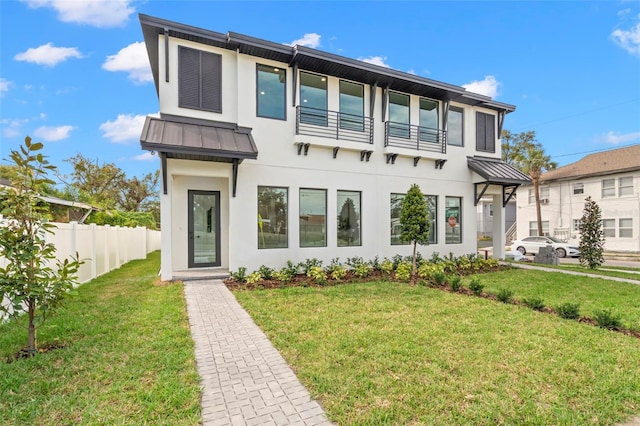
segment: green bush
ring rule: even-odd
[[[498,293],[496,295],[497,300],[501,301],[499,302],[507,303],[507,304],[512,302],[513,294],[514,294],[512,290],[503,288],[499,289]]]
[[[327,276],[325,272],[322,268],[321,266],[311,266],[309,270],[306,275],[310,278],[314,279],[317,284],[322,285],[326,284]]]
[[[303,274],[308,276],[309,272],[310,271],[312,267],[322,267],[322,261],[318,259],[314,258],[310,259],[307,259],[299,265],[301,266],[303,270]]]
[[[355,275],[360,278],[364,278],[368,277],[371,273],[371,267],[366,263],[360,263],[355,266],[353,270]]]
[[[484,288],[484,286],[477,277],[473,277],[470,282],[469,287],[469,288],[473,293],[473,294],[477,296],[481,295]]]
[[[446,285],[447,277],[447,276],[444,272],[440,271],[437,271],[433,273],[432,278],[434,283],[438,286],[442,286]]]
[[[541,298],[531,297],[532,298],[527,298],[523,299],[523,303],[529,308],[533,310],[539,311],[543,310],[545,306],[544,302]]]
[[[263,279],[268,280],[272,279],[273,277],[274,270],[264,265],[261,265],[258,270],[258,271],[263,278]]]
[[[403,260],[398,265],[395,272],[395,277],[397,280],[404,281],[408,281],[411,277],[411,273],[412,267],[411,263]]]
[[[157,229],[157,225],[152,213],[150,212],[132,212],[110,211],[104,211],[93,211],[85,221],[85,223],[94,223],[98,225],[104,225],[128,227],[133,227],[142,226],[151,229]]]
[[[232,279],[238,282],[242,283],[246,282],[246,267],[239,267],[237,272],[230,272],[230,275]]]
[[[380,270],[385,274],[389,275],[393,270],[393,262],[386,258],[380,263]]]
[[[460,290],[461,286],[461,277],[457,275],[453,275],[449,280],[449,283],[452,290],[452,291],[457,292]]]
[[[417,274],[419,278],[427,280],[431,280],[436,273],[444,273],[444,264],[440,263],[441,264],[437,264],[430,262],[424,262],[418,267]]]
[[[263,278],[259,271],[254,271],[246,277],[246,282],[250,284],[254,284],[263,281]]]
[[[602,309],[595,313],[594,319],[599,327],[608,329],[613,330],[617,330],[621,328],[622,324],[620,320],[620,316],[615,314],[609,309]]]
[[[561,318],[568,319],[579,319],[579,304],[571,303],[565,303],[556,307],[555,309],[558,314]]]

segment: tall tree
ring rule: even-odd
[[[413,244],[412,267],[412,278],[415,278],[416,270],[416,260],[417,244],[426,245],[428,241],[430,229],[429,213],[427,209],[427,204],[424,196],[417,184],[413,184],[402,201],[400,215],[401,236],[403,240],[409,241]]]
[[[130,212],[135,211],[150,211],[158,197],[159,169],[155,172],[146,174],[140,179],[136,177],[128,179],[122,178],[117,194],[117,205],[121,210]]]
[[[542,224],[539,188],[541,175],[546,171],[555,169],[558,164],[552,161],[549,155],[545,154],[544,147],[536,140],[535,131],[524,132],[517,134],[513,134],[507,130],[502,131],[503,147],[503,151],[506,147],[506,152],[502,151],[503,160],[520,169],[523,173],[527,174],[531,177],[533,186],[536,206],[537,228],[538,235],[543,235]]]
[[[55,183],[46,177],[49,172],[55,170],[55,166],[51,165],[39,151],[44,147],[42,143],[32,143],[31,138],[27,136],[19,151],[11,150],[10,157],[14,164],[17,172],[10,188],[1,189],[5,200],[1,212],[6,218],[5,225],[0,227],[0,253],[8,262],[5,268],[0,268],[0,310],[4,315],[15,316],[26,310],[28,318],[28,349],[31,354],[35,354],[37,350],[36,327],[46,319],[47,315],[54,311],[77,282],[76,274],[80,265],[77,259],[58,261],[56,267],[52,269],[56,249],[54,245],[46,242],[45,234],[55,226],[47,222],[48,204],[39,202],[38,191],[42,185],[51,185]]]
[[[585,204],[579,228],[581,235],[579,247],[581,255],[579,259],[581,264],[590,268],[594,269],[601,265],[604,261],[603,254],[605,239],[602,225],[601,210],[597,203],[588,196],[585,200]]]
[[[113,163],[99,164],[98,160],[94,161],[85,157],[81,153],[65,161],[69,162],[72,166],[73,170],[69,176],[62,177],[67,181],[67,187],[77,200],[108,209],[112,209],[116,207],[119,189],[122,185],[125,178],[125,173]]]

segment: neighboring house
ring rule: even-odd
[[[577,244],[580,240],[579,224],[582,217],[586,197],[590,196],[601,207],[604,235],[606,239],[605,249],[612,251],[640,252],[640,144],[633,146],[591,154],[576,162],[545,173],[541,176],[540,192],[543,233]],[[537,235],[537,224],[533,186],[522,187],[518,193],[517,210],[518,236]]]
[[[500,160],[500,134],[505,116],[516,108],[455,86],[301,46],[289,46],[231,32],[223,34],[148,16],[139,15],[160,105],[160,117],[147,117],[141,137],[141,148],[158,153],[161,162],[162,280],[172,279],[193,268],[257,269],[261,264],[277,267],[315,257],[325,262],[357,256],[369,259],[411,254],[411,246],[400,239],[398,221],[401,199],[413,183],[419,184],[427,199],[432,221],[431,245],[419,249],[428,257],[432,252],[461,254],[476,253],[476,202],[484,195],[494,196],[494,224],[499,231],[504,229],[503,201],[530,179]],[[504,256],[504,239],[494,240],[496,256]]]

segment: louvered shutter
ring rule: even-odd
[[[179,106],[189,108],[200,108],[200,82],[201,78],[200,63],[200,51],[180,46],[179,49]]]
[[[477,111],[476,116],[476,150],[481,151],[486,151],[486,143],[485,139],[486,133],[485,118],[483,113]]]
[[[495,152],[495,139],[496,141],[495,132],[495,116],[490,114],[484,114],[485,116],[485,149],[488,152]]]
[[[217,112],[222,112],[221,97],[221,56],[219,55],[207,52],[201,52],[201,81],[202,89],[201,108]]]

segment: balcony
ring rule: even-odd
[[[446,152],[446,131],[442,130],[392,122],[385,122],[385,147],[392,147],[445,154]]]
[[[366,144],[373,144],[373,120],[367,117],[301,106],[296,106],[296,135],[304,135],[344,141],[356,142]]]

